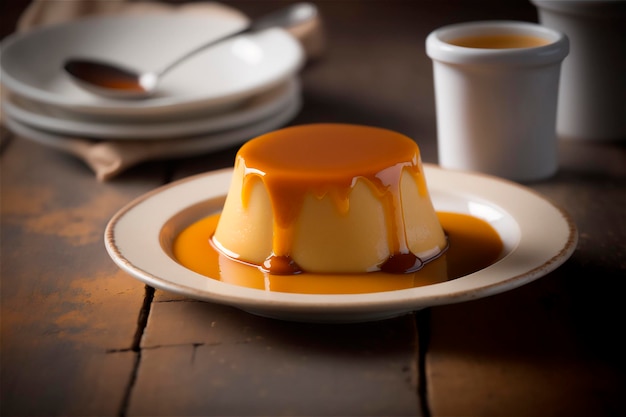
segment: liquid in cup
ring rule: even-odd
[[[535,181],[550,177],[557,171],[556,112],[561,63],[569,51],[568,38],[560,32],[533,23],[510,21],[485,21],[449,25],[433,31],[426,40],[427,53],[433,62],[437,119],[439,162],[444,168],[477,171],[521,182]]]

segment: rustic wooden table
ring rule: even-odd
[[[1,415],[6,416],[116,415],[121,416],[279,415],[554,416],[626,415],[626,373],[623,300],[626,271],[626,143],[559,142],[560,171],[554,178],[528,186],[566,209],[577,223],[581,239],[574,254],[563,266],[539,280],[509,292],[474,301],[431,308],[393,319],[363,324],[326,325],[285,322],[258,317],[230,307],[196,301],[144,286],[112,263],[103,246],[103,229],[113,214],[132,199],[159,186],[193,174],[231,166],[237,147],[198,157],[143,163],[109,182],[99,182],[81,161],[3,130],[1,153]],[[425,162],[437,162],[432,68],[424,50],[424,39],[433,28],[453,22],[495,18],[537,21],[536,9],[527,1],[319,1],[328,39],[324,55],[302,71],[304,107],[293,123],[342,122],[376,125],[403,132],[419,142]],[[228,1],[250,15],[258,15],[285,2]]]

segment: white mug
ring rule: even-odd
[[[561,0],[555,1],[531,0],[538,9],[539,19],[543,25],[564,32],[570,40],[570,54],[564,61],[563,66],[557,118],[557,132],[563,139],[603,140],[626,139],[626,2],[622,0]]]
[[[568,38],[561,32],[532,23],[512,21],[486,21],[454,24],[433,31],[426,39],[426,52],[433,61],[437,123],[439,162],[443,168],[477,171],[521,182],[540,180],[551,176],[557,171],[556,114],[561,61],[568,54]]]

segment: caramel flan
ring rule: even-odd
[[[425,180],[418,146],[411,138],[393,131],[374,127],[343,124],[311,124],[291,127],[264,134],[245,143],[237,153],[232,181],[212,241],[218,250],[229,257],[256,266],[272,274],[323,273],[360,273],[378,271],[405,273],[417,271],[427,262],[439,256],[447,247],[446,237],[433,207]]]

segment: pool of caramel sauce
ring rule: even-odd
[[[407,273],[374,272],[358,274],[322,274],[302,273],[294,275],[277,275],[265,272],[257,266],[232,259],[218,251],[211,243],[211,238],[217,225],[219,214],[208,216],[188,226],[174,240],[172,250],[175,260],[185,267],[208,278],[245,287],[278,292],[315,294],[351,294],[380,292],[406,289],[448,281],[470,274],[491,265],[502,256],[503,245],[498,233],[486,222],[470,215],[446,212],[438,212],[437,214],[448,239],[449,247],[441,256],[427,263],[418,271]]]

